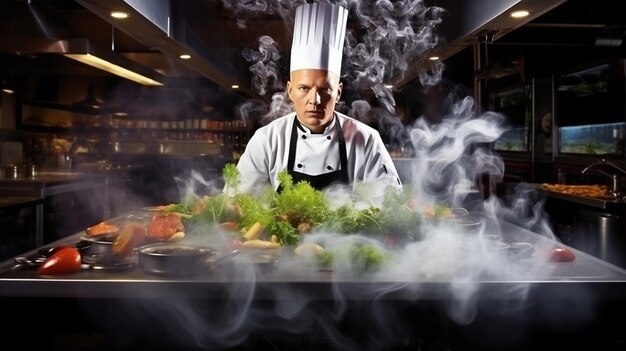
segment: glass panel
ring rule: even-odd
[[[559,127],[559,152],[567,154],[613,155],[620,155],[624,154],[624,136],[626,123],[623,122],[619,123],[609,123],[577,126]]]
[[[558,153],[569,154],[600,155],[624,155],[624,137],[626,120],[625,105],[626,92],[624,78],[624,59],[611,62],[589,66],[581,70],[561,75],[558,81],[556,99],[557,122],[559,139],[558,144]]]
[[[529,85],[519,87],[505,90],[495,93],[492,98],[492,110],[501,113],[506,116],[509,127],[498,140],[494,141],[493,148],[500,151],[515,151],[522,152],[529,151],[530,132],[532,120],[532,99]]]

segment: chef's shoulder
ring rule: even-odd
[[[295,114],[294,112],[281,117],[275,119],[263,126],[257,129],[255,133],[257,137],[261,136],[267,139],[272,139],[276,137],[282,137],[286,133],[291,131],[292,126]]]
[[[354,118],[341,113],[337,112],[337,115],[341,121],[342,130],[346,138],[361,137],[366,140],[370,138],[380,138],[379,132],[374,128]]]

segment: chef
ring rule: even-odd
[[[343,86],[340,80],[342,55],[348,10],[336,5],[321,3],[310,3],[299,6],[296,10],[290,65],[290,79],[287,85],[287,92],[295,111],[279,118],[258,129],[249,141],[237,165],[241,178],[239,191],[256,193],[269,184],[280,192],[278,174],[286,168],[295,183],[305,180],[320,191],[336,183],[354,188],[357,184],[367,184],[382,190],[390,186],[401,190],[402,184],[391,158],[377,130],[363,123],[333,110],[341,95]]]

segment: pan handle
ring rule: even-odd
[[[232,251],[213,260],[208,261],[209,263],[209,269],[213,269],[218,266],[228,261],[234,257],[239,254],[239,251],[240,250],[236,249]]]

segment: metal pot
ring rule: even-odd
[[[93,237],[86,235],[81,237],[80,241],[76,245],[81,255],[83,262],[90,263],[99,262],[112,256],[112,247],[114,242],[118,235],[117,233],[113,234],[105,234]]]
[[[237,254],[237,249],[224,256],[214,259],[217,252],[214,248],[206,246],[198,246],[175,243],[157,243],[142,246],[134,249],[138,255],[138,263],[141,268],[148,273],[152,274],[168,276],[191,276],[206,273],[218,263],[230,258]]]

